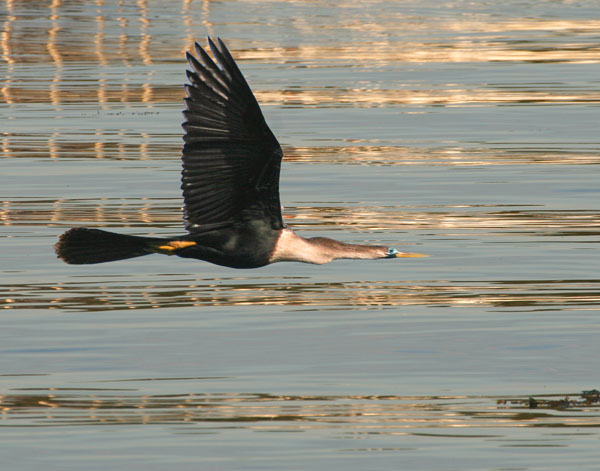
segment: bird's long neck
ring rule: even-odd
[[[346,258],[347,259],[370,259],[385,258],[388,249],[386,246],[349,244],[324,237],[304,238],[296,234],[290,229],[285,228],[281,233],[276,243],[270,263],[281,261],[296,261],[317,264],[324,264],[336,259]]]

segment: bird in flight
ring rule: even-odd
[[[184,136],[182,182],[184,205],[184,223],[187,234],[171,238],[141,237],[88,228],[73,228],[62,234],[55,247],[58,257],[69,264],[92,264],[127,259],[155,253],[197,259],[232,268],[255,268],[282,261],[292,261],[321,264],[337,259],[382,259],[425,256],[420,254],[402,252],[388,246],[350,244],[323,237],[305,238],[296,234],[283,220],[279,194],[279,178],[283,152],[277,140],[269,128],[250,88],[225,44],[218,38],[214,42],[210,37],[208,41],[214,59],[196,42],[196,57],[187,52],[187,58],[192,70],[187,71],[189,82],[186,86]]]

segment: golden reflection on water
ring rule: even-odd
[[[135,82],[118,84],[109,83],[107,78],[100,78],[90,83],[80,84],[66,88],[60,85],[61,79],[56,79],[57,86],[51,85],[49,89],[27,87],[22,84],[17,85],[7,84],[2,91],[5,96],[5,101],[10,104],[25,103],[51,103],[56,106],[67,103],[74,104],[89,102],[93,102],[101,104],[116,103],[144,103],[149,104],[167,102],[173,102],[180,103],[185,95],[181,85],[171,86],[158,86],[147,83],[140,83],[139,74],[135,74]],[[109,109],[104,107],[100,108]]]
[[[0,41],[3,61],[10,66],[0,89],[5,102],[12,104],[28,102],[51,103],[59,110],[62,103],[92,101],[102,104],[119,101],[150,103],[165,101],[180,102],[183,92],[181,86],[157,87],[153,84],[154,68],[163,61],[176,61],[183,64],[183,54],[192,48],[193,42],[205,33],[214,34],[211,2],[175,1],[167,8],[180,28],[177,35],[164,29],[164,23],[153,20],[165,6],[144,0],[139,0],[134,4],[119,2],[102,2],[94,6],[77,5],[74,11],[83,10],[84,22],[74,15],[71,4],[55,1],[48,5],[8,1]],[[430,36],[431,19],[421,18],[387,17],[383,15],[376,21],[344,21],[332,17],[331,29],[363,31],[374,36],[362,43],[325,40],[317,45],[308,43],[292,46],[267,45],[259,39],[249,42],[230,41],[231,48],[241,61],[271,62],[293,67],[351,67],[409,63],[541,62],[598,63],[600,48],[591,38],[600,28],[600,21],[593,19],[510,18],[503,21],[490,17],[479,20],[451,18],[435,22],[436,35]],[[393,104],[429,105],[438,104],[541,103],[599,103],[600,95],[596,90],[570,89],[559,83],[534,90],[526,84],[519,88],[488,85],[464,89],[452,83],[442,84],[440,89],[381,89],[375,86],[353,89],[331,88],[296,88],[274,91],[256,90],[260,102],[308,106],[377,106]],[[49,77],[28,74],[26,79],[13,68],[22,64],[51,65],[53,69]],[[405,35],[425,36],[423,41],[403,40],[383,34],[401,20]],[[68,70],[74,64],[91,70],[83,82],[73,86]],[[299,35],[313,36],[315,24],[299,21],[293,25]],[[117,67],[128,79],[115,84],[109,74],[110,67]],[[527,41],[511,35],[524,31],[530,32]],[[146,67],[130,72],[126,71],[136,64]],[[565,42],[564,31],[577,41]],[[334,32],[319,30],[327,39]],[[39,21],[30,22],[29,18],[35,12]]]
[[[491,16],[478,20],[448,17],[441,21],[432,22],[430,18],[417,18],[401,23],[406,36],[424,36],[424,41],[406,41],[399,46],[396,37],[385,35],[390,29],[390,23],[397,24],[403,16],[382,14],[374,21],[346,21],[342,18],[332,16],[329,29],[354,30],[372,35],[373,40],[359,47],[342,43],[325,42],[320,45],[306,44],[296,47],[266,47],[258,40],[253,41],[253,47],[238,47],[241,58],[251,60],[268,58],[274,61],[330,62],[334,60],[358,63],[401,62],[475,62],[508,61],[597,62],[599,48],[596,42],[588,41],[600,29],[600,20],[576,18],[571,19],[525,18],[516,17],[499,20]],[[131,5],[121,2],[104,2],[94,6],[78,5],[74,11],[72,5],[55,0],[49,5],[30,2],[6,2],[7,12],[0,44],[4,55],[17,62],[36,60],[40,56],[48,56],[56,65],[65,61],[97,60],[101,63],[118,60],[124,62],[138,60],[145,64],[176,56],[191,46],[199,29],[214,35],[211,1],[194,2],[187,0],[173,3],[167,7],[176,24],[184,26],[178,35],[166,35],[162,22],[152,20],[157,14],[164,13],[165,5],[143,0],[139,0]],[[302,22],[299,17],[294,26],[298,31],[298,36],[310,37],[318,26],[310,22]],[[88,44],[80,40],[75,47],[69,34],[78,29],[87,29]],[[79,9],[95,21],[79,24],[72,12]],[[563,43],[555,41],[566,33],[581,39],[577,42]],[[28,16],[35,12],[39,17],[39,21],[22,30]],[[512,38],[510,33],[528,31],[530,35],[527,41]],[[431,33],[433,27],[440,37],[437,43]],[[323,36],[330,37],[332,32],[319,28]],[[250,9],[252,4],[261,5],[265,2],[245,2]],[[443,33],[452,34],[451,42]]]
[[[136,309],[255,305],[268,306],[284,306],[291,309],[342,309],[346,310],[383,309],[401,306],[414,306],[476,308],[486,307],[517,308],[528,310],[595,310],[600,306],[600,280],[543,280],[477,281],[441,281],[371,280],[348,282],[315,282],[295,277],[275,277],[196,278],[175,274],[158,276],[150,283],[133,279],[113,277],[105,279],[96,277],[89,281],[78,281],[55,283],[17,283],[0,285],[0,309],[54,309],[85,312]]]
[[[467,148],[454,145],[432,148],[401,146],[376,145],[358,140],[343,141],[340,146],[307,146],[297,147],[285,146],[284,151],[284,162],[327,164],[404,166],[409,165],[444,166],[522,165],[538,164],[549,165],[600,165],[600,154],[593,149],[593,145],[586,146],[580,144],[571,148],[554,149],[524,144],[520,148],[484,147]],[[82,159],[99,158],[111,160],[168,160],[173,170],[180,168],[178,160],[182,148],[179,135],[167,136],[176,143],[165,142],[164,136],[152,136],[146,133],[136,133],[124,130],[112,131],[98,131],[93,134],[93,140],[85,139],[74,141],[71,136],[63,132],[53,132],[44,138],[29,133],[17,134],[0,133],[0,152],[6,157],[24,159],[58,159]],[[147,116],[153,111],[131,112],[131,119]]]
[[[510,398],[502,398],[501,405],[497,404],[498,397],[474,396],[328,396],[252,394],[235,393],[225,394],[198,394],[140,395],[120,389],[88,388],[76,389],[60,388],[58,389],[18,392],[0,397],[0,427],[26,426],[43,427],[72,425],[195,424],[213,428],[226,426],[258,431],[279,430],[343,429],[345,434],[358,434],[363,433],[393,435],[423,434],[432,428],[438,436],[498,436],[503,428],[524,427],[600,427],[600,408],[594,404],[570,410],[530,410],[516,402],[510,407]],[[479,432],[461,432],[456,429],[479,429]]]
[[[592,90],[581,91],[562,88],[543,90],[528,90],[526,85],[521,89],[504,90],[500,87],[496,88],[492,85],[485,88],[456,88],[456,84],[443,84],[440,89],[425,90],[409,89],[384,89],[362,88],[346,89],[337,87],[333,90],[329,88],[300,88],[266,91],[258,91],[256,95],[260,103],[267,104],[281,104],[287,106],[318,107],[371,107],[395,105],[459,105],[522,104],[571,104],[576,103],[589,104],[600,103],[600,92]]]
[[[600,164],[600,155],[593,150],[579,149],[558,149],[528,148],[527,144],[515,149],[497,147],[493,148],[467,148],[451,146],[432,148],[371,145],[367,142],[344,146],[290,147],[285,148],[285,161],[318,163],[327,164],[359,164],[397,166],[410,165],[433,166],[454,166],[458,167],[492,165],[529,165],[533,164],[554,165],[574,164],[579,165]]]
[[[530,207],[486,205],[442,205],[413,207],[409,206],[371,206],[348,203],[337,205],[301,205],[287,206],[284,210],[285,218],[300,230],[353,230],[358,232],[420,230],[435,230],[440,235],[459,235],[455,231],[476,230],[478,236],[503,236],[525,232],[529,237],[550,236],[600,236],[600,213],[596,210],[558,210],[534,209]],[[146,233],[154,228],[169,228],[176,232],[181,232],[181,199],[142,198],[128,199],[106,197],[88,200],[74,199],[31,199],[3,201],[0,207],[0,226],[45,226],[68,227],[75,226],[118,227],[142,227]]]
[[[523,85],[523,89],[504,90],[490,85],[485,88],[474,87],[458,89],[452,84],[443,84],[440,88],[427,90],[405,89],[382,89],[364,88],[346,89],[338,87],[332,88],[306,88],[296,87],[292,89],[282,88],[278,90],[254,90],[257,100],[264,106],[270,105],[339,108],[347,107],[362,108],[396,105],[418,106],[445,105],[536,104],[600,104],[600,92],[595,90],[570,90],[563,87],[533,90],[527,89],[527,85]],[[96,102],[100,104],[117,103],[180,103],[184,96],[182,85],[156,85],[149,82],[140,82],[140,74],[136,73],[130,83],[114,84],[114,79],[100,78],[96,81],[66,88],[61,85],[62,80],[55,75],[49,88],[34,88],[18,83],[11,83],[9,78],[2,89],[5,101],[12,104],[23,103],[51,103],[56,106],[66,103]],[[146,79],[150,79],[152,74],[148,71]],[[186,65],[181,61],[182,69]]]
[[[157,142],[146,133],[134,133],[122,131],[112,132],[96,131],[93,135],[95,140],[88,140],[73,142],[63,133],[55,132],[50,134],[47,140],[36,139],[29,135],[5,135],[0,141],[0,150],[7,157],[23,159],[29,158],[36,159],[72,159],[76,158],[85,159],[95,158],[113,160],[133,160],[137,161],[154,160],[177,157],[181,152],[181,145],[175,146]],[[148,113],[133,114],[133,120],[137,116],[147,115]],[[178,163],[174,162],[173,169],[177,168]],[[129,142],[133,140],[138,142]]]

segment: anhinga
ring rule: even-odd
[[[184,204],[184,223],[188,234],[172,238],[139,237],[86,228],[73,228],[62,235],[55,247],[58,257],[70,264],[92,264],[131,258],[156,253],[198,259],[233,268],[254,268],[281,261],[294,261],[322,264],[338,259],[370,259],[423,256],[421,254],[405,253],[386,246],[349,244],[322,237],[304,238],[298,235],[283,222],[279,194],[279,177],[283,153],[277,140],[266,123],[255,97],[224,43],[219,39],[215,42],[208,38],[214,60],[196,43],[197,58],[187,52],[187,59],[193,70],[187,72],[190,83],[186,85],[185,109],[182,185]]]

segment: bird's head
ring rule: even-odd
[[[422,257],[426,257],[429,255],[419,253],[401,252],[394,248],[388,248],[385,258],[399,258],[404,257],[411,258]]]

